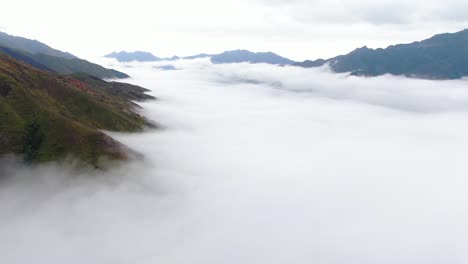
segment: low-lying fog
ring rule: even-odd
[[[0,259],[2,263],[127,263],[131,264],[156,263],[211,263],[215,264],[266,263],[363,264],[468,263],[468,81],[427,81],[386,76],[368,79],[332,74],[325,69],[307,69],[244,64],[230,65],[212,65],[206,60],[117,65],[134,77],[130,82],[150,88],[159,101],[143,103],[144,113],[166,129],[130,135],[111,134],[122,142],[145,155],[145,160],[125,165],[104,174],[83,172],[78,175],[65,165],[49,165],[38,168],[19,168],[12,162],[2,168],[4,174],[13,176],[2,181],[0,188]]]

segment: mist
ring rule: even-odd
[[[142,114],[161,125],[162,129],[133,134],[108,133],[142,155],[144,159],[120,165],[105,172],[88,169],[77,170],[70,162],[25,167],[13,158],[4,159],[0,171],[3,176],[0,180],[0,259],[5,263],[268,263],[366,264],[468,263],[468,206],[466,150],[468,146],[468,81],[432,81],[390,76],[363,78],[331,73],[327,68],[307,69],[256,64],[214,65],[204,59],[191,61],[119,64],[110,60],[101,63],[127,71],[133,78],[129,82],[149,88],[159,100],[142,103]],[[167,65],[177,70],[162,70]]]

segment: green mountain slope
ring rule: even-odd
[[[32,66],[43,70],[55,72],[54,70],[36,61],[32,56],[32,54],[23,51],[12,49],[6,47],[0,46],[0,54],[8,55],[9,56],[16,59],[17,60],[24,62],[31,65]]]
[[[90,74],[100,78],[127,78],[130,77],[126,74],[112,69],[108,69],[96,64],[91,63],[85,60],[79,59],[68,59],[41,54],[31,54],[30,57],[37,62],[44,65],[49,68],[59,73],[65,74],[69,74],[82,72]]]
[[[141,130],[146,123],[143,117],[134,112],[134,106],[125,95],[119,96],[105,91],[105,88],[99,89],[94,88],[97,84],[80,81],[69,76],[61,75],[37,69],[28,64],[13,59],[4,55],[0,55],[0,155],[11,153],[24,155],[26,162],[39,162],[57,160],[70,156],[76,157],[83,161],[97,166],[103,160],[125,159],[127,155],[122,145],[98,130],[106,130],[127,132]]]
[[[149,90],[135,85],[124,83],[115,82],[111,81],[111,82],[104,81],[98,78],[88,74],[84,73],[77,73],[70,75],[76,79],[85,82],[88,86],[94,89],[99,90],[127,99],[135,101],[149,100],[156,99],[152,96],[145,93],[150,91]]]

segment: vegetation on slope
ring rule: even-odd
[[[127,156],[122,145],[98,130],[106,130],[127,132],[140,130],[146,123],[144,118],[134,112],[134,105],[125,94],[115,95],[104,88],[98,89],[98,81],[89,84],[85,81],[80,81],[69,76],[61,75],[41,70],[7,56],[0,54],[0,155],[11,153],[24,155],[26,162],[41,162],[62,159],[68,156],[74,156],[85,162],[96,165],[100,164],[102,159],[125,159]],[[107,84],[113,86],[116,84]]]
[[[83,72],[101,78],[127,78],[130,77],[126,74],[112,69],[108,69],[96,64],[80,59],[66,59],[58,57],[51,56],[43,54],[32,54],[31,58],[40,63],[46,66],[59,73],[65,74],[69,74]]]
[[[130,84],[117,82],[108,82],[91,75],[84,73],[76,73],[71,75],[75,79],[82,81],[88,84],[92,88],[97,90],[101,90],[108,93],[127,99],[135,101],[140,101],[145,100],[156,99],[152,96],[145,93],[150,91],[145,88],[138,86]]]

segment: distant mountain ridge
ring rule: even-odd
[[[468,28],[459,32],[453,33],[438,34],[428,39],[407,44],[402,44],[390,46],[384,49],[371,49],[365,46],[349,53],[328,59],[308,60],[301,62],[295,62],[271,52],[253,52],[246,50],[237,50],[227,51],[220,54],[201,54],[194,56],[185,57],[159,58],[153,55],[152,61],[205,58],[210,58],[211,62],[216,64],[231,63],[266,63],[278,65],[289,65],[309,68],[327,65],[336,73],[349,73],[356,76],[377,76],[387,74],[429,79],[457,79],[468,76]],[[136,55],[131,59],[139,61]]]
[[[149,52],[140,51],[130,52],[122,51],[120,52],[113,52],[104,56],[104,57],[109,58],[114,58],[121,62],[128,62],[135,61],[144,62],[157,61],[162,60]]]
[[[193,59],[204,58],[213,56],[214,55],[204,54],[204,53],[191,56],[183,57],[176,56],[165,58],[161,58],[156,56],[149,52],[143,51],[139,51],[129,52],[125,51],[115,52],[115,51],[109,54],[103,56],[109,58],[113,58],[120,62],[130,62],[135,61],[140,62],[144,62],[167,61],[174,61],[180,59]]]
[[[12,48],[29,52],[29,53],[36,54],[40,53],[52,56],[59,57],[67,59],[75,59],[79,58],[73,55],[67,52],[63,52],[52,48],[47,45],[36,40],[31,40],[26,38],[15,36],[10,35],[0,31],[0,46]]]
[[[440,34],[425,40],[408,44],[401,44],[388,47],[384,49],[371,49],[364,47],[357,49],[346,55],[339,56],[326,60],[306,61],[294,64],[295,66],[308,67],[319,67],[328,64],[333,71],[339,73],[349,72],[353,75],[360,76],[376,76],[387,74],[433,79],[458,79],[468,75],[468,29],[459,32]]]
[[[100,78],[126,78],[130,77],[126,74],[112,69],[108,69],[96,64],[80,59],[72,54],[54,49],[38,41],[9,35],[0,31],[0,54],[4,54],[16,59],[17,60],[25,62],[37,68],[44,70],[65,74],[70,74],[80,72],[82,72],[93,75]]]
[[[294,61],[280,56],[272,52],[253,52],[246,50],[234,50],[232,51],[227,51],[217,55],[211,56],[211,61],[216,64],[235,63],[240,63],[244,62],[253,63],[264,63],[282,65],[288,65],[294,63]]]
[[[263,63],[287,65],[294,63],[295,62],[271,52],[253,52],[246,50],[234,50],[232,51],[228,51],[218,54],[207,54],[203,53],[192,56],[181,57],[175,56],[168,58],[161,58],[154,55],[149,52],[138,51],[132,52],[120,51],[122,52],[113,52],[104,56],[104,57],[116,59],[121,62],[126,62],[137,61],[141,62],[162,61],[172,61],[180,59],[187,59],[210,58],[212,62],[217,64],[230,63],[239,63],[243,62],[256,63]]]

